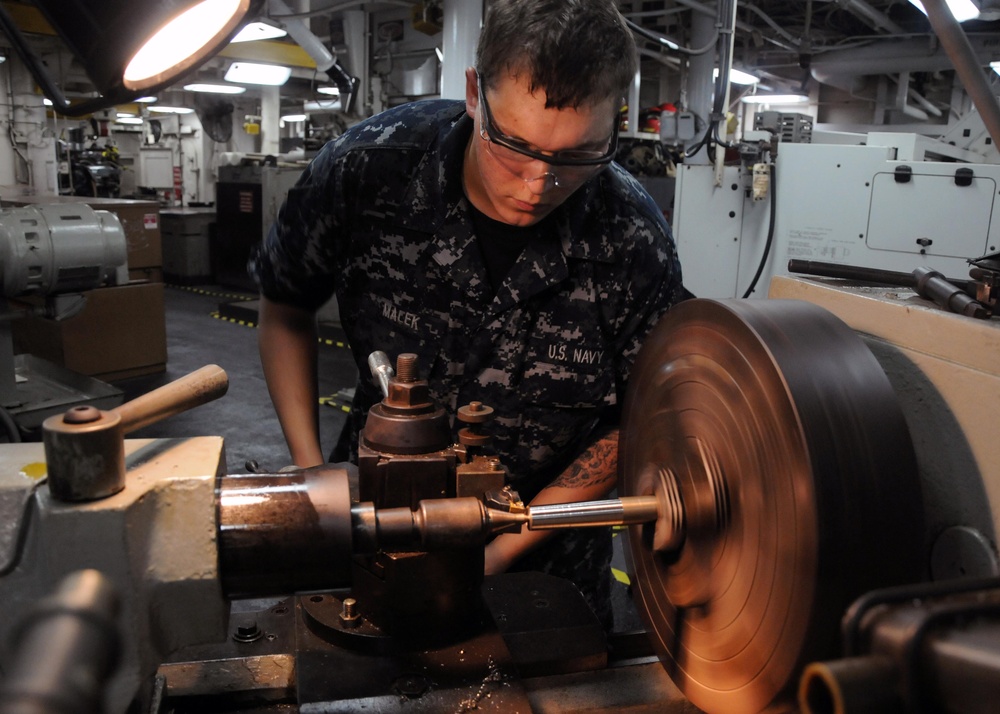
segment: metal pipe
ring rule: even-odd
[[[892,21],[889,17],[863,0],[834,0],[837,4],[842,6],[852,13],[865,20],[867,20],[874,29],[881,30],[891,34],[905,34],[906,30],[896,23]]]
[[[875,283],[880,285],[916,288],[918,279],[914,273],[910,272],[895,271],[834,263],[796,259],[790,259],[787,268],[790,273],[794,273]],[[945,278],[949,282],[961,289],[966,290],[974,286],[971,281],[961,279]]]
[[[526,509],[528,530],[539,530],[561,528],[627,525],[654,521],[659,517],[658,500],[655,496],[637,496],[598,501],[530,506]]]
[[[898,708],[899,699],[896,690],[898,672],[890,657],[873,655],[809,664],[803,672],[798,691],[799,706],[804,714],[876,714]]]
[[[324,72],[337,62],[335,56],[309,28],[304,20],[293,16],[291,8],[281,0],[269,0],[269,8],[271,12],[277,11],[282,23],[288,34],[314,61],[318,70]]]
[[[967,37],[943,0],[922,0],[931,25],[952,62],[959,77],[977,109],[995,145],[1000,145],[1000,107],[988,80],[979,64]]]

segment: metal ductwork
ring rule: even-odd
[[[900,40],[881,40],[859,48],[829,51],[814,57],[811,64],[811,74],[818,82],[839,88],[849,92],[859,92],[863,86],[863,77],[869,75],[943,71],[953,69],[953,63],[941,45],[924,38]],[[970,44],[978,62],[983,66],[1000,59],[1000,34],[982,34],[968,37]]]

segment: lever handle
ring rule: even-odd
[[[123,432],[128,433],[221,397],[228,391],[228,377],[224,370],[217,365],[207,365],[189,374],[108,411],[115,413],[120,417]]]

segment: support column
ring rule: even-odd
[[[266,154],[277,155],[280,151],[280,130],[279,126],[280,114],[280,88],[276,86],[261,86],[261,153]]]
[[[714,73],[716,58],[715,52],[711,51],[702,54],[691,56],[689,60],[688,87],[687,95],[688,99],[687,109],[697,116],[697,137],[689,146],[700,140],[707,128],[712,107],[714,90]],[[691,13],[692,32],[690,43],[691,47],[702,47],[710,41],[716,30],[716,21],[714,17],[697,12]],[[686,163],[709,164],[708,152],[703,149],[694,156],[686,159]]]
[[[475,52],[483,20],[483,0],[444,0],[443,55],[441,89],[442,98],[465,99],[465,69],[475,64]]]

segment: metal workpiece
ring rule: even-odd
[[[221,475],[217,487],[218,537],[219,562],[223,591],[231,598],[286,594],[307,590],[332,589],[349,585],[354,534],[349,480],[353,465],[334,464],[276,474]]]
[[[51,416],[43,422],[42,428],[48,474],[49,490],[54,498],[70,503],[106,498],[122,490],[125,484],[124,438],[125,434],[220,397],[228,390],[227,374],[217,365],[209,365],[111,410],[103,411],[91,406],[73,407],[64,414]]]
[[[485,545],[492,536],[502,533],[519,531],[525,525],[531,530],[586,527],[616,526],[655,522],[660,518],[661,500],[655,496],[637,496],[616,499],[524,507],[520,502],[502,505],[495,500],[466,497],[421,500],[416,509],[402,507],[378,509],[370,502],[352,504],[351,511],[354,552],[360,554],[387,551],[441,550]],[[670,513],[669,518],[683,518]]]
[[[620,430],[618,492],[623,496],[652,496],[665,503],[655,525],[630,526],[626,553],[637,608],[648,625],[658,655],[691,702],[708,713],[747,714],[790,704],[803,665],[838,652],[837,627],[840,615],[855,598],[873,588],[919,580],[922,576],[923,512],[915,458],[904,416],[886,375],[860,337],[829,312],[798,300],[720,301],[694,299],[675,306],[646,339],[632,372]]]
[[[655,496],[635,496],[631,497],[596,501],[528,506],[523,519],[530,531],[563,528],[613,526],[628,525],[656,521],[659,516],[659,502]]]
[[[62,579],[54,593],[40,601],[30,614],[19,622],[13,637],[12,666],[7,670],[0,686],[0,714],[75,712],[96,712],[102,709],[105,687],[119,661],[121,645],[117,619],[120,611],[119,593],[112,582],[100,572],[91,569],[73,572]]]

